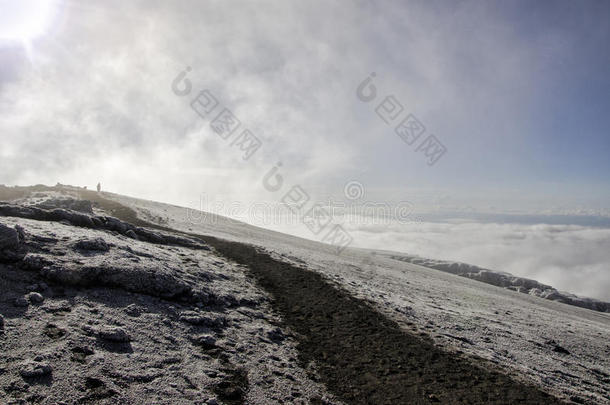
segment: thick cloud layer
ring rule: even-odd
[[[350,230],[357,245],[410,253],[427,258],[464,262],[499,271],[504,271],[520,276],[534,279],[564,291],[610,301],[610,243],[610,229],[567,225],[530,225],[462,222],[450,223],[423,222],[379,227],[353,225]]]

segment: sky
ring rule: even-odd
[[[283,192],[270,191],[262,180],[277,166],[286,188],[299,184],[314,199],[342,198],[348,184],[358,183],[362,198],[374,202],[410,201],[420,212],[550,214],[610,216],[610,73],[610,3],[606,1],[306,1],[136,1],[0,0],[0,183],[15,185],[60,183],[94,187],[99,180],[106,191],[195,207],[204,195],[226,203],[279,202]],[[426,130],[410,145],[394,131],[406,116],[413,116]],[[226,140],[210,126],[225,107],[241,125]],[[247,128],[262,145],[246,160],[236,139]],[[205,117],[190,106],[204,89],[219,105]],[[433,138],[444,152],[432,165],[424,147]],[[364,102],[360,89],[375,89],[375,98]],[[388,99],[402,105],[389,115]]]

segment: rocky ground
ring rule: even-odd
[[[161,226],[180,230],[188,234],[213,235],[224,240],[256,245],[276,260],[318,273],[325,280],[372,306],[376,312],[396,322],[402,331],[430,338],[436,346],[447,352],[473,359],[484,359],[484,363],[502,371],[527,384],[537,386],[568,403],[607,404],[610,397],[610,314],[586,309],[488,284],[473,279],[394,259],[404,253],[349,248],[338,254],[332,246],[255,227],[222,217],[161,203],[106,193],[104,199],[130,208],[131,213],[124,209],[120,214],[132,218],[146,218],[151,221],[162,219]]]
[[[314,382],[298,364],[295,338],[279,327],[280,320],[269,304],[269,299],[238,266],[218,256],[201,242],[150,231],[148,235],[171,241],[162,244],[133,239],[116,230],[77,227],[67,219],[44,220],[4,217],[0,219],[0,345],[0,403],[74,404],[79,403],[137,404],[294,403],[335,403],[322,384]],[[63,211],[73,219],[81,217],[77,211]],[[53,216],[52,211],[35,211]],[[31,211],[23,210],[22,215],[32,215]]]
[[[524,310],[561,316],[556,303],[546,301],[550,309],[513,297],[480,283],[427,269],[396,267],[397,259],[353,253],[347,257],[326,256],[323,246],[274,233],[263,232],[232,222],[181,226],[179,215],[168,206],[142,208],[145,203],[131,204],[76,188],[8,189],[0,198],[11,202],[0,207],[0,395],[8,403],[192,403],[261,404],[282,403],[417,404],[602,403],[610,381],[603,349],[603,337],[596,337],[607,325],[607,315],[577,308],[588,319],[588,311],[598,315],[594,329],[573,336],[556,334],[558,340],[530,337],[514,351],[515,335],[507,333],[511,316],[495,311],[496,321],[482,322],[489,305],[480,298],[489,294],[509,311],[513,301]],[[442,284],[460,282],[477,300],[455,295]],[[423,313],[433,300],[437,309]],[[514,325],[527,329],[518,317]],[[572,311],[569,322],[579,325]],[[448,299],[444,304],[436,301],[442,295]],[[415,276],[405,282],[402,273]],[[513,365],[528,358],[522,368]],[[580,338],[582,348],[571,345]],[[538,321],[527,316],[528,325]]]

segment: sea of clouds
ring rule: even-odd
[[[462,262],[537,280],[561,290],[610,302],[610,229],[573,225],[564,225],[466,222],[461,219],[449,222],[419,222],[378,226],[344,224],[354,238],[354,246],[391,250],[414,254],[427,258]]]

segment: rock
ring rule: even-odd
[[[158,266],[152,272],[150,266],[141,266],[135,265],[127,267],[108,262],[91,265],[67,264],[63,266],[45,266],[39,274],[51,281],[66,285],[82,287],[93,287],[110,286],[116,288],[121,288],[131,292],[136,292],[163,298],[170,299],[177,297],[191,298],[191,288],[186,280],[180,276],[181,271],[167,265]]]
[[[555,345],[555,346],[553,349],[553,351],[561,354],[569,355],[570,353],[568,350],[563,347],[559,345]]]
[[[28,299],[31,303],[38,304],[42,303],[44,301],[44,297],[39,293],[35,292],[30,292],[27,296]]]
[[[4,318],[0,313],[0,330],[3,330],[4,328]]]
[[[75,248],[80,250],[89,251],[96,251],[105,252],[109,251],[109,246],[103,238],[98,237],[93,239],[83,239],[79,241],[75,244]]]
[[[8,227],[0,223],[0,250],[9,249],[17,249],[19,245],[20,240],[19,239],[19,235],[17,230]]]
[[[114,342],[121,343],[125,343],[130,341],[131,339],[130,337],[124,329],[117,327],[107,327],[99,330],[98,335],[103,339]]]
[[[212,348],[216,347],[216,340],[213,336],[209,335],[201,335],[194,338],[193,339],[193,343],[204,348]]]
[[[185,311],[180,314],[179,319],[182,321],[187,323],[196,325],[204,323],[205,319],[205,317],[194,311]]]
[[[159,244],[166,244],[167,242],[165,238],[157,233],[151,231],[143,228],[138,228],[136,229],[137,235],[138,235],[145,240],[146,240],[152,243]]]
[[[67,332],[66,331],[65,329],[60,328],[53,324],[48,323],[45,327],[43,331],[43,334],[52,339],[56,340],[61,338],[65,336]]]
[[[86,377],[84,386],[88,392],[88,395],[80,398],[78,403],[85,403],[98,402],[100,399],[113,397],[118,394],[115,390],[109,388],[105,382],[98,378],[94,377]],[[121,403],[118,401],[112,401],[112,403]]]
[[[91,217],[91,220],[94,225],[96,228],[100,228],[104,226],[104,222],[98,217]]]
[[[135,317],[137,317],[141,315],[141,311],[139,307],[138,306],[134,304],[129,304],[125,309],[125,313],[130,316]]]
[[[8,227],[0,223],[0,262],[11,263],[19,261],[25,256],[25,253],[20,250],[20,239],[18,231],[16,229]]]
[[[64,209],[54,209],[46,213],[46,217],[53,221],[57,221],[61,223],[67,222],[68,225],[71,225],[83,227],[94,228],[94,225],[89,215],[84,214],[72,211],[68,211]]]
[[[14,227],[18,234],[20,241],[22,242],[25,240],[26,236],[25,230],[22,226],[18,225],[14,225],[16,226]]]
[[[105,220],[105,226],[107,229],[116,231],[122,234],[124,234],[127,230],[125,223],[113,217],[106,217]]]
[[[29,302],[26,298],[22,296],[15,299],[14,304],[17,307],[27,307],[29,306]]]
[[[272,342],[276,343],[280,343],[285,340],[285,336],[283,332],[278,328],[274,328],[274,329],[268,332],[267,331],[267,336]]]
[[[138,238],[137,234],[132,230],[130,229],[125,232],[125,235],[133,239],[138,239]]]
[[[206,315],[199,313],[195,311],[185,311],[180,314],[179,319],[184,322],[194,325],[202,325],[210,327],[215,327],[224,326],[227,320],[220,316],[216,317]]]
[[[20,375],[25,378],[33,378],[42,377],[48,375],[52,373],[52,367],[48,363],[31,361],[23,362],[20,369]]]
[[[83,363],[86,361],[86,357],[91,355],[94,354],[94,350],[88,346],[84,345],[82,346],[76,346],[71,348],[70,350],[72,354],[71,360]]]
[[[561,346],[554,340],[550,339],[552,340],[548,340],[544,343],[546,344],[553,347],[553,349],[552,350],[557,353],[562,354],[569,355],[570,353],[568,350]]]
[[[40,271],[44,267],[51,263],[47,259],[41,256],[29,254],[24,257],[24,258],[20,265],[24,270],[33,271]]]

